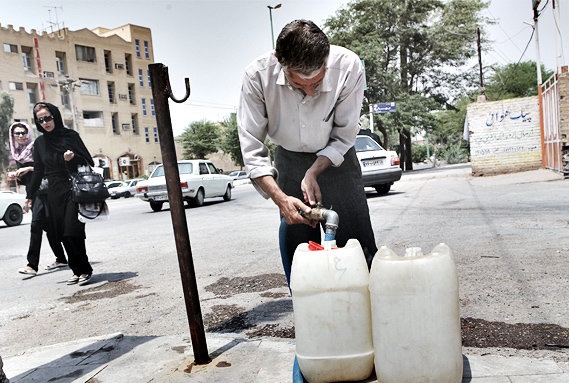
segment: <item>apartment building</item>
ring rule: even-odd
[[[0,92],[7,92],[14,97],[14,120],[26,122],[33,126],[32,106],[37,102],[44,101],[57,105],[60,109],[66,126],[79,132],[97,165],[103,167],[105,179],[128,179],[148,174],[156,164],[162,163],[148,65],[154,62],[152,37],[150,28],[127,24],[114,29],[98,28],[73,31],[63,28],[51,33],[39,33],[32,29],[29,33],[21,27],[17,30],[11,25],[4,27],[0,24],[0,41],[2,48],[0,55]]]

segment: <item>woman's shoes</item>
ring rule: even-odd
[[[66,284],[69,285],[73,285],[78,283],[80,278],[79,276],[75,275],[74,275],[69,279],[67,280]]]
[[[83,274],[79,277],[78,282],[78,284],[82,286],[87,284],[91,280],[92,274]]]
[[[28,275],[35,276],[37,275],[37,271],[32,268],[28,266],[24,267],[26,268],[22,268],[18,269],[18,271],[19,273]]]
[[[68,266],[68,264],[66,263],[55,261],[55,262],[45,267],[46,270],[52,270]]]

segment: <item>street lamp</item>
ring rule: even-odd
[[[282,4],[279,3],[278,5],[272,6],[269,5],[267,6],[269,10],[270,20],[271,31],[272,45],[273,51],[275,47],[274,38],[273,25],[272,14],[272,10],[280,8]]]

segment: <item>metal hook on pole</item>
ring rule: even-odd
[[[186,101],[189,98],[190,94],[190,87],[189,78],[185,78],[185,84],[186,94],[184,98],[180,100],[176,99],[173,94],[172,91],[170,84],[169,78],[167,74],[167,67],[163,67],[166,71],[167,89],[166,87],[167,96],[175,102],[178,103],[182,103]]]
[[[208,353],[195,273],[187,223],[180,185],[180,180],[168,101],[170,97],[174,102],[181,103],[188,99],[190,92],[189,81],[186,77],[186,96],[181,100],[175,99],[172,94],[167,67],[160,63],[149,64],[159,140],[166,181],[176,247],[185,302],[195,360],[195,364],[208,364],[211,360]]]

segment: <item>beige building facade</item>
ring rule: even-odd
[[[26,122],[33,126],[32,106],[37,102],[46,101],[59,107],[66,126],[79,132],[97,165],[103,167],[106,179],[129,179],[149,174],[155,165],[162,162],[148,67],[154,60],[152,37],[150,28],[127,24],[114,29],[98,28],[73,31],[64,28],[52,33],[31,31],[27,32],[24,28],[14,29],[13,25],[0,26],[0,40],[2,47],[0,54],[0,92],[8,92],[14,99],[14,120]]]

